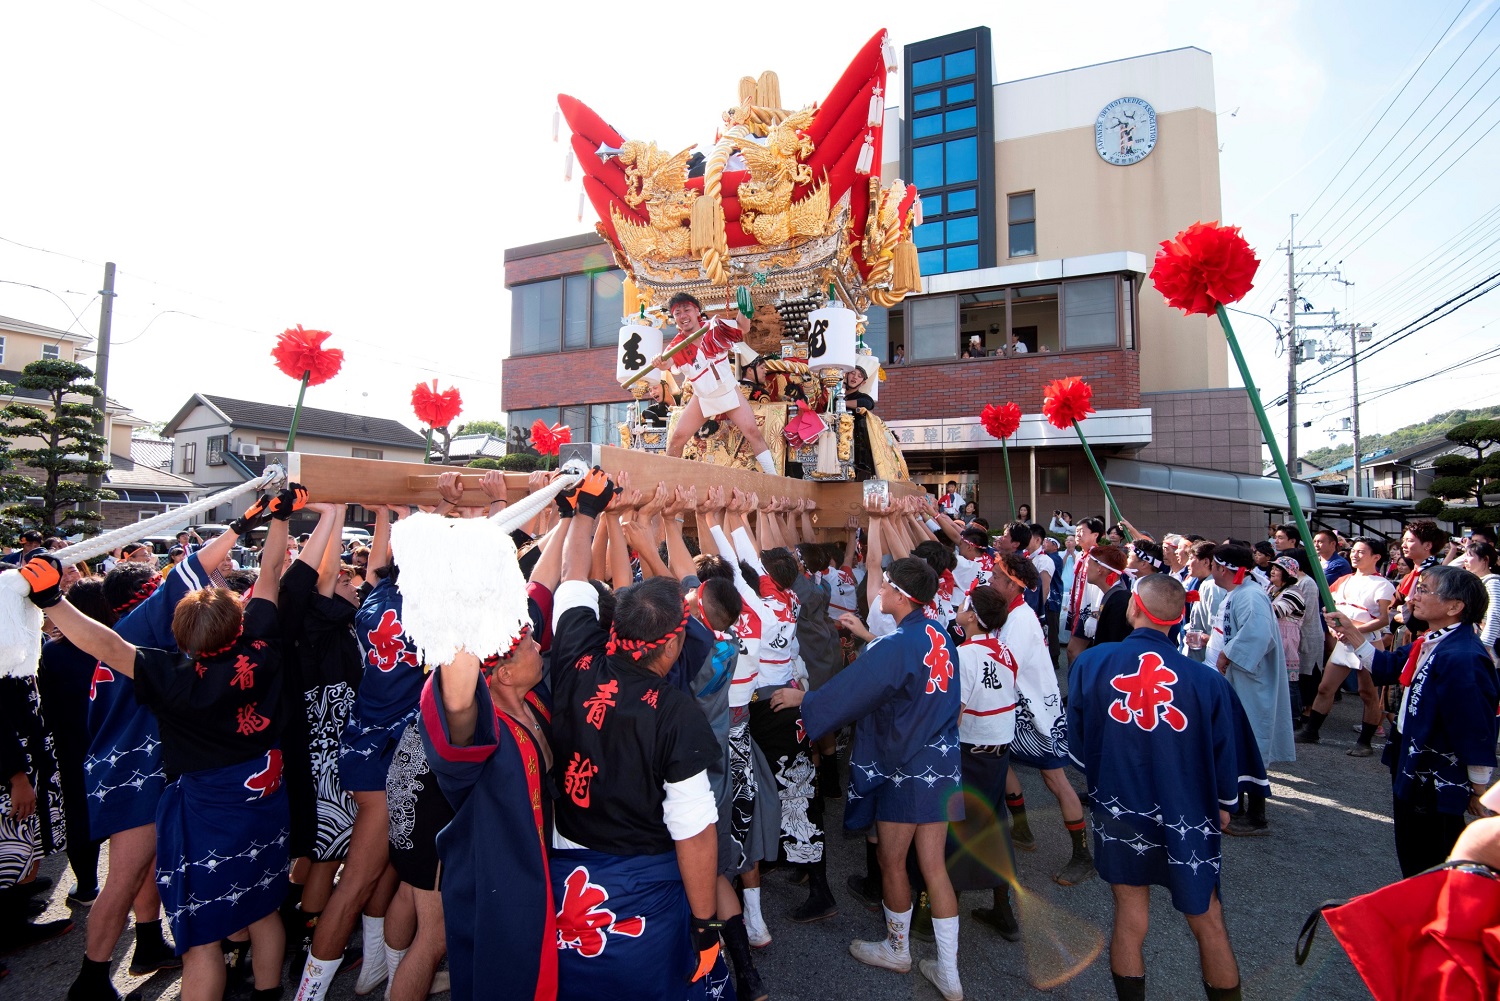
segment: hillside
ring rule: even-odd
[[[1400,449],[1414,445],[1424,440],[1441,435],[1454,426],[1467,421],[1500,418],[1500,405],[1471,410],[1455,410],[1433,416],[1425,421],[1400,428],[1388,434],[1361,436],[1362,452],[1367,455],[1384,448]],[[1302,458],[1323,469],[1352,455],[1352,444],[1341,444],[1336,446],[1309,450],[1302,453]]]

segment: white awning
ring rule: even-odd
[[[985,432],[978,416],[889,421],[885,424],[896,436],[903,452],[1000,449],[1002,443]],[[1091,446],[1134,448],[1147,447],[1152,441],[1150,408],[1100,411],[1089,417],[1084,427],[1084,432]],[[1023,415],[1018,431],[1008,440],[1012,448],[1050,448],[1079,447],[1078,437],[1072,429],[1057,429],[1039,414]]]

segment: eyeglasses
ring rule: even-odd
[[[1435,591],[1420,583],[1415,583],[1412,588],[1411,595],[1413,597],[1424,594],[1436,597],[1440,597]]]

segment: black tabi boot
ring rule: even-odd
[[[1137,977],[1127,977],[1111,971],[1116,994],[1118,1001],[1145,1001],[1146,995],[1146,980],[1145,976]]]
[[[725,921],[722,935],[736,978],[735,986],[737,998],[741,1001],[765,1001],[769,996],[754,965],[742,914],[738,914]]]
[[[835,916],[838,912],[838,907],[827,881],[826,857],[806,866],[808,875],[809,895],[805,902],[792,912],[790,919],[798,923],[810,923]]]
[[[150,922],[137,922],[135,926],[135,946],[129,966],[131,976],[144,976],[160,970],[181,968],[182,961],[167,944],[162,935],[160,919]]]

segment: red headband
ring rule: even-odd
[[[128,599],[121,605],[113,608],[112,612],[118,617],[123,615],[150,596],[162,584],[162,576],[158,573],[153,573],[148,579],[144,581]]]
[[[1148,610],[1145,604],[1140,597],[1139,593],[1132,593],[1132,600],[1136,608],[1154,624],[1166,628],[1179,624],[1182,619],[1181,613],[1177,618],[1168,620],[1156,616]]]
[[[241,638],[243,633],[243,619],[240,626],[237,630],[235,635],[229,642],[217,649],[199,652],[196,659],[201,660],[217,657],[230,651]]]
[[[686,604],[684,604],[682,618],[676,626],[662,637],[651,641],[619,638],[612,623],[606,647],[606,654],[613,655],[619,652],[628,653],[632,659],[638,662],[650,651],[667,643],[686,627],[689,614]]]

